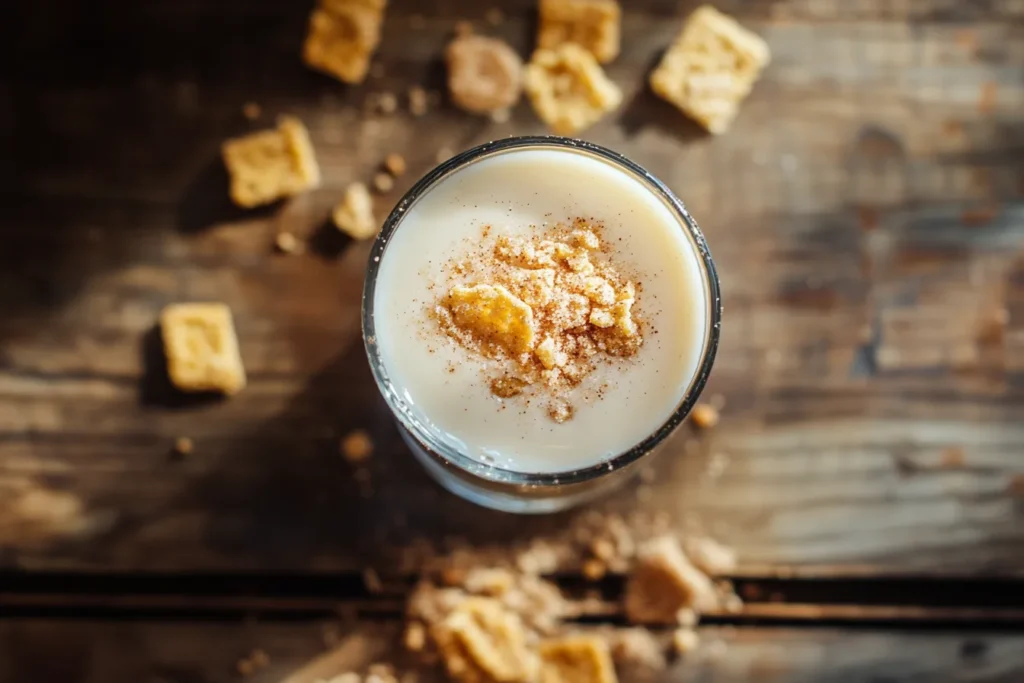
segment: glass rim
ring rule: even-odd
[[[414,438],[452,466],[492,482],[534,487],[582,484],[622,469],[649,453],[660,444],[679,426],[695,405],[706,384],[718,350],[722,309],[718,274],[703,233],[682,202],[665,184],[637,163],[616,152],[594,143],[558,136],[516,136],[481,144],[454,156],[432,169],[413,185],[393,208],[374,241],[370,253],[361,302],[362,333],[365,348],[375,382],[392,413]],[[649,435],[629,449],[590,466],[558,472],[526,473],[486,464],[467,455],[437,438],[414,417],[393,389],[375,342],[374,303],[377,276],[389,241],[412,206],[438,183],[469,164],[489,156],[525,147],[548,147],[594,155],[628,172],[657,194],[684,227],[693,243],[706,286],[708,320],[699,364],[682,399],[667,420]]]

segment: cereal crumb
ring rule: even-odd
[[[592,558],[585,561],[582,566],[582,573],[585,578],[590,581],[596,581],[601,579],[606,575],[607,569],[606,565],[600,560]]]
[[[168,305],[161,313],[160,326],[170,380],[181,391],[218,391],[227,395],[235,394],[245,386],[246,378],[229,307],[221,303],[184,303]]]
[[[296,254],[302,252],[302,246],[294,234],[287,232],[280,232],[275,238],[275,246],[278,251],[285,254]]]
[[[713,539],[706,537],[693,536],[686,539],[684,545],[687,556],[695,566],[708,575],[721,575],[729,573],[736,568],[737,560],[735,551]]]
[[[282,117],[276,129],[256,132],[243,137],[227,140],[222,147],[222,156],[230,178],[230,198],[237,205],[246,209],[262,205],[318,187],[320,183],[320,172],[306,127],[295,117]]]
[[[247,120],[254,121],[261,117],[262,110],[259,104],[254,102],[246,102],[242,107],[242,114]]]
[[[409,111],[413,116],[420,117],[427,113],[429,104],[426,90],[419,86],[413,86],[408,92]]]
[[[370,594],[375,595],[379,594],[383,592],[383,584],[378,573],[372,568],[368,567],[363,569],[362,574],[363,583],[366,589]]]
[[[737,114],[739,106],[750,92],[763,67],[770,61],[769,46],[756,34],[743,27],[734,19],[706,4],[694,11],[686,21],[680,33],[649,78],[654,92],[700,124],[711,133],[718,134],[725,132]]]
[[[538,116],[555,132],[564,135],[573,135],[589,127],[622,103],[622,91],[607,77],[592,54],[575,43],[564,43],[552,49],[537,49],[525,70],[524,87]]]
[[[549,403],[547,410],[548,415],[554,422],[561,424],[571,419],[574,414],[574,409],[572,405],[565,401],[561,400],[554,400]]]
[[[684,655],[692,652],[699,646],[699,637],[695,630],[680,628],[674,631],[672,637],[672,645],[675,652],[680,655]]]
[[[626,587],[625,612],[630,621],[637,623],[652,623],[671,624],[675,622],[679,610],[684,607],[690,607],[700,611],[718,606],[718,597],[710,578],[692,564],[683,552],[677,540],[670,536],[661,536],[645,543],[639,550],[637,564],[630,576]]]
[[[174,449],[175,454],[182,456],[191,454],[194,450],[194,444],[191,438],[185,437],[179,437],[175,440]]]
[[[362,462],[369,458],[373,453],[374,447],[373,441],[367,432],[363,430],[354,430],[343,438],[340,444],[342,454],[349,462],[356,463]]]
[[[692,409],[690,416],[691,421],[696,428],[701,430],[710,429],[716,426],[719,422],[720,416],[717,410],[709,404],[699,404]]]
[[[356,0],[323,0],[310,16],[308,33],[303,48],[303,60],[309,66],[335,77],[344,82],[354,84],[363,82],[369,70],[370,60],[380,41],[380,30],[383,19],[384,2]]]
[[[376,100],[376,110],[380,113],[386,115],[394,114],[398,108],[398,98],[392,93],[388,92],[384,92],[379,94]]]
[[[495,396],[501,398],[511,398],[518,395],[523,391],[527,384],[524,380],[518,377],[507,375],[502,375],[491,380],[490,385],[491,393]]]
[[[537,666],[536,658],[527,646],[525,629],[518,615],[508,610],[497,600],[490,598],[471,597],[459,604],[435,629],[435,637],[448,673],[453,679],[466,683],[489,680],[506,681],[523,681],[533,679]]]
[[[615,662],[623,666],[638,667],[652,671],[659,671],[665,669],[666,663],[662,645],[649,629],[635,627],[616,630],[611,639],[612,656]]]
[[[575,43],[587,50],[601,63],[608,63],[618,55],[620,50],[621,10],[616,0],[540,0],[537,44],[540,49],[553,49],[565,43]]]
[[[422,652],[426,646],[427,638],[426,628],[421,622],[412,622],[407,625],[404,633],[403,640],[404,646],[411,652]]]
[[[683,607],[678,610],[676,614],[676,624],[680,627],[686,629],[691,629],[695,628],[699,620],[699,615],[694,609],[687,607]]]
[[[379,193],[384,194],[390,192],[394,187],[394,180],[392,176],[386,173],[376,173],[373,180],[374,189]]]
[[[505,42],[496,38],[472,35],[456,37],[447,47],[445,56],[448,72],[448,88],[453,104],[466,111],[483,114],[506,110],[515,105],[521,96],[523,77],[522,61],[516,52]]]
[[[529,352],[533,346],[535,333],[532,309],[502,285],[479,284],[471,287],[457,286],[450,290],[444,303],[456,327],[470,335],[482,347],[502,351],[514,355]]]
[[[332,213],[333,222],[337,228],[355,239],[366,239],[372,237],[376,234],[378,227],[374,218],[372,199],[368,190],[363,183],[352,183],[346,190],[342,200],[334,209]]]
[[[546,683],[616,683],[617,679],[607,643],[599,637],[588,635],[576,635],[541,641],[539,648],[541,660],[541,679]]]
[[[395,153],[390,153],[385,158],[383,163],[384,167],[392,176],[397,177],[401,176],[406,172],[407,168],[406,160],[401,154]]]

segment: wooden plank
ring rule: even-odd
[[[275,233],[318,234],[342,186],[370,174],[385,154],[398,149],[410,161],[410,173],[375,207],[382,215],[442,148],[457,150],[494,137],[544,131],[525,103],[502,125],[441,108],[426,116],[363,117],[359,109],[367,93],[443,84],[437,58],[457,18],[482,19],[484,8],[462,1],[437,3],[429,13],[411,3],[393,3],[378,60],[384,74],[361,87],[347,88],[304,68],[297,57],[307,9],[291,3],[111,2],[93,13],[67,3],[25,5],[15,10],[19,36],[5,46],[19,70],[0,85],[0,134],[13,165],[0,234],[0,566],[111,570],[355,571],[368,563],[393,563],[418,538],[440,546],[445,536],[493,545],[570,532],[578,514],[528,521],[481,511],[441,493],[410,461],[373,386],[360,348],[358,308],[367,246],[317,240],[317,253],[291,259],[270,253]],[[627,90],[627,106],[586,134],[639,160],[681,194],[706,231],[722,276],[726,313],[722,345],[709,391],[728,400],[721,427],[695,444],[684,431],[655,466],[657,484],[631,488],[599,507],[618,513],[666,513],[676,525],[699,525],[738,548],[745,573],[812,572],[1024,573],[1024,459],[1024,186],[1024,28],[1014,3],[723,3],[768,39],[775,57],[729,135],[707,138],[642,87],[642,76],[677,29],[675,3],[630,2],[624,25],[624,50],[609,72]],[[234,312],[252,385],[231,401],[190,401],[167,388],[152,327],[162,305],[182,299],[224,299]],[[217,152],[220,140],[269,123],[280,112],[295,112],[308,122],[326,178],[322,189],[270,210],[242,212],[229,206]],[[357,426],[371,431],[379,449],[370,467],[375,494],[367,499],[336,450],[337,438]],[[533,0],[504,4],[507,21],[494,29],[526,54],[531,42]],[[168,459],[169,445],[181,434],[195,439],[196,453],[182,462]],[[264,118],[249,124],[239,110],[247,100],[263,104]]]
[[[325,623],[236,623],[196,622],[165,623],[20,620],[0,621],[0,683],[19,683],[25,680],[64,680],[111,683],[145,680],[238,681],[235,664],[257,647],[267,652],[270,665],[247,679],[255,683],[282,681],[311,683],[314,679],[398,657],[395,625],[366,623],[337,626]],[[671,667],[654,680],[728,682],[738,681],[793,682],[829,680],[844,683],[878,680],[918,683],[960,681],[1011,682],[1024,677],[1024,639],[1020,635],[983,632],[918,633],[752,628],[737,629],[705,627],[699,649]],[[331,655],[312,664],[324,651],[322,636],[325,627],[338,629],[342,641]],[[432,676],[423,676],[423,682],[437,680]]]

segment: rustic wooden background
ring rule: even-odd
[[[381,217],[442,149],[456,151],[496,137],[545,131],[525,103],[500,125],[441,105],[424,118],[364,115],[364,102],[371,93],[443,88],[442,48],[459,18],[507,39],[526,55],[535,29],[533,0],[503,1],[500,26],[484,20],[490,5],[459,0],[392,0],[372,79],[350,88],[305,68],[298,59],[309,3],[178,0],[50,0],[7,7],[0,31],[0,517],[0,680],[221,680],[250,639],[278,645],[271,681],[319,647],[314,624],[241,625],[129,621],[66,607],[67,622],[32,612],[75,577],[226,575],[279,577],[356,576],[366,565],[407,577],[421,566],[409,548],[458,542],[512,544],[572,527],[580,512],[530,520],[479,510],[440,491],[411,461],[371,380],[359,336],[359,298],[368,246],[338,238],[324,222],[347,182],[369,179],[386,153],[401,152],[412,170],[376,205]],[[857,630],[724,629],[731,653],[722,663],[687,664],[679,680],[1022,680],[1024,634],[1005,634],[998,608],[1024,609],[1024,265],[1024,4],[1016,0],[807,0],[716,3],[769,40],[774,58],[729,134],[709,138],[644,88],[644,77],[695,2],[636,0],[624,3],[623,52],[608,71],[626,92],[626,104],[584,137],[621,151],[659,175],[684,199],[705,230],[723,282],[723,340],[708,392],[727,399],[721,426],[696,441],[685,428],[657,465],[657,484],[632,487],[597,507],[608,511],[668,515],[681,526],[707,530],[739,551],[738,577],[966,581],[988,612],[964,634],[889,633],[883,621]],[[164,304],[188,300],[224,300],[233,309],[251,385],[227,401],[182,397],[166,384],[154,323]],[[267,126],[281,113],[298,114],[309,126],[326,182],[320,190],[268,209],[244,212],[230,206],[218,150],[224,138]],[[378,445],[366,485],[337,453],[338,438],[355,427],[369,429]],[[283,229],[310,238],[309,255],[274,255],[272,238]],[[169,457],[176,437],[192,437],[196,451],[185,459]],[[250,123],[240,112],[246,101],[262,106],[262,119]],[[38,578],[36,603],[14,588]],[[846,602],[825,590],[813,602]],[[998,580],[1003,600],[982,590]],[[50,662],[54,642],[68,655]]]

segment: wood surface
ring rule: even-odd
[[[483,4],[392,2],[377,59],[380,75],[351,88],[303,68],[298,56],[308,9],[303,2],[107,1],[87,5],[53,0],[13,7],[0,82],[0,200],[0,566],[20,569],[285,572],[356,570],[418,540],[507,543],[566,529],[578,514],[527,520],[479,510],[438,490],[411,461],[371,380],[359,335],[359,300],[368,245],[347,243],[324,226],[327,213],[348,181],[367,180],[388,151],[405,154],[412,170],[376,205],[381,217],[444,147],[456,151],[495,137],[544,131],[524,102],[506,124],[469,116],[444,104],[423,118],[363,116],[367,94],[442,87],[441,51],[457,19],[468,18],[528,53],[534,29],[533,1],[503,2],[505,22],[488,27]],[[687,203],[707,234],[725,291],[722,345],[708,391],[728,401],[719,428],[695,441],[686,429],[655,465],[658,484],[630,488],[598,507],[623,512],[659,512],[708,531],[738,549],[743,571],[1020,576],[1024,569],[1024,12],[1016,2],[720,3],[770,42],[774,58],[729,134],[709,138],[643,87],[646,74],[692,4],[649,0],[627,5],[622,55],[608,69],[627,94],[623,108],[583,136],[627,154],[664,179]],[[226,401],[180,396],[167,386],[154,324],[164,304],[192,300],[224,300],[234,312],[250,386]],[[325,178],[322,189],[268,209],[243,212],[230,206],[218,151],[222,139],[265,126],[287,111],[309,125]],[[372,496],[337,452],[337,438],[356,427],[368,429],[378,445],[370,469]],[[273,236],[284,229],[311,238],[313,251],[300,257],[273,254]],[[169,450],[179,435],[194,439],[195,453],[175,460]],[[263,118],[248,123],[240,110],[247,101],[261,104]]]
[[[364,622],[338,626],[331,623],[251,623],[247,624],[54,621],[26,620],[0,622],[0,683],[21,683],[27,680],[58,680],[67,683],[107,683],[111,681],[206,681],[213,683],[242,680],[235,671],[236,663],[257,647],[267,652],[270,665],[245,680],[255,683],[312,683],[318,677],[365,666],[386,657],[395,647],[397,631],[393,626]],[[851,633],[832,630],[752,629],[707,628],[698,650],[655,679],[662,681],[714,683],[799,683],[825,681],[832,683],[947,683],[965,681],[976,683],[1015,683],[1024,677],[1024,636],[981,631],[962,635],[935,633],[897,633],[871,630]],[[324,654],[324,630],[336,630],[342,640],[324,660],[315,660]],[[53,656],[52,643],[60,643],[60,657]],[[423,675],[421,683],[430,683],[436,679]]]

